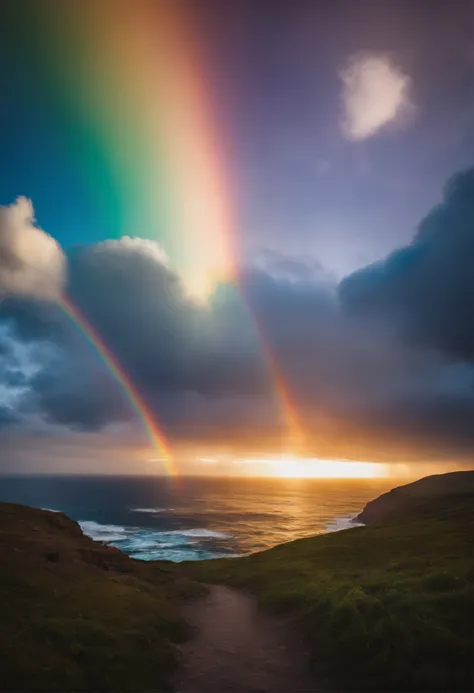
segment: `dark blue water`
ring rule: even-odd
[[[84,532],[94,538],[115,546],[133,557],[145,560],[164,559],[178,561],[247,554],[298,538],[348,528],[350,519],[360,511],[366,502],[397,484],[392,480],[239,479],[183,478],[177,482],[163,477],[61,476],[15,477],[0,477],[0,500],[65,512],[70,517],[80,522]]]

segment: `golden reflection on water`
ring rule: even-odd
[[[262,550],[281,543],[326,532],[332,527],[336,518],[350,526],[349,520],[361,511],[366,502],[396,485],[393,478],[342,479],[275,478],[236,477],[197,482],[194,493],[188,498],[189,506],[180,508],[184,513],[189,512],[203,524],[235,538],[237,550],[244,552]]]

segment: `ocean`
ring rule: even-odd
[[[350,521],[369,500],[397,485],[393,479],[361,480],[300,479],[182,478],[176,480],[160,477],[64,476],[0,477],[0,500],[64,512],[79,523],[85,533],[93,538],[114,546],[136,559],[182,561],[248,554],[299,538],[345,529],[353,525]]]

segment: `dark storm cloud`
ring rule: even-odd
[[[14,341],[11,338],[8,331],[2,331],[0,334],[0,385],[8,389],[21,387],[27,384],[28,380],[22,369],[22,364],[16,353]]]
[[[187,297],[179,280],[156,253],[152,243],[124,239],[77,250],[70,258],[68,293],[113,353],[157,416],[180,434],[186,431],[211,435],[210,430],[231,425],[242,433],[246,426],[251,431],[278,427],[269,374],[259,343],[260,336],[268,334],[268,341],[280,342],[280,348],[290,359],[298,340],[303,336],[302,329],[334,310],[333,297],[327,288],[313,279],[314,269],[292,259],[273,258],[274,277],[264,270],[250,269],[242,273],[240,291],[231,286],[220,286],[208,307],[200,306]],[[29,379],[30,398],[50,421],[92,429],[113,421],[134,416],[101,362],[74,325],[55,307],[11,300],[4,311],[4,321],[13,326],[15,336],[57,345],[49,360],[42,360],[40,371]],[[255,314],[259,325],[258,330],[243,299],[243,295]],[[42,317],[39,325],[35,318],[38,308]]]
[[[0,431],[9,427],[16,423],[19,419],[16,413],[11,409],[6,407],[0,406]]]
[[[36,406],[51,423],[66,425],[76,429],[93,431],[98,430],[112,421],[124,420],[130,415],[123,397],[103,376],[94,377],[94,369],[87,371],[82,365],[74,369],[74,360],[43,370],[30,380],[30,391],[27,401],[31,407]]]
[[[63,332],[60,314],[56,305],[46,302],[29,299],[7,296],[0,304],[0,323],[8,327],[20,342],[27,342],[50,341],[56,343],[62,340]]]
[[[26,375],[19,369],[15,369],[7,368],[0,366],[0,380],[5,387],[10,388],[14,388],[23,387],[28,385],[28,379]]]
[[[407,337],[425,346],[437,348],[456,358],[474,361],[474,168],[453,177],[445,186],[443,202],[423,219],[411,244],[392,253],[386,260],[356,272],[341,283],[340,295],[344,308],[351,313],[377,320],[394,322]]]
[[[160,393],[190,390],[209,395],[233,390],[254,392],[262,386],[258,365],[248,358],[248,351],[254,351],[255,343],[249,324],[245,325],[245,314],[239,311],[239,303],[234,290],[224,288],[210,308],[203,308],[188,297],[176,275],[150,251],[150,244],[137,239],[133,246],[127,241],[108,242],[82,250],[71,258],[69,293],[91,323],[98,329],[106,344],[113,345],[113,351],[137,384],[149,392]]]
[[[260,440],[271,445],[284,439],[284,427],[274,394],[275,369],[286,385],[307,434],[307,453],[373,455],[393,445],[410,452],[416,448],[449,454],[474,448],[474,348],[472,318],[474,307],[473,261],[474,255],[474,172],[469,170],[453,178],[446,186],[443,202],[423,220],[412,243],[380,263],[354,273],[337,286],[317,264],[267,252],[258,266],[243,268],[238,287],[221,285],[206,307],[191,300],[155,244],[140,239],[112,241],[76,250],[69,259],[69,295],[106,342],[157,418],[176,439],[197,441]],[[95,352],[65,315],[49,304],[9,302],[2,322],[11,326],[16,340],[23,335],[34,370],[10,365],[3,386],[22,388],[21,407],[50,422],[82,430],[98,430],[111,423],[134,419],[135,412]],[[41,330],[33,319],[40,308]],[[275,363],[269,370],[269,353]]]

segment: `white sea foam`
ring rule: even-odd
[[[171,508],[163,508],[159,507],[157,508],[131,508],[130,511],[133,512],[151,514],[155,514],[169,512],[171,512],[175,509]]]
[[[217,553],[213,551],[197,548],[192,549],[188,547],[182,547],[184,548],[167,549],[164,552],[161,548],[154,551],[152,550],[145,553],[138,552],[128,554],[133,558],[146,561],[159,560],[170,560],[174,562],[183,562],[191,560],[205,560],[217,558],[228,558],[232,555],[233,558],[235,554],[223,553]]]
[[[360,526],[363,526],[363,523],[353,521],[353,516],[347,516],[345,517],[336,518],[327,525],[325,529],[327,533],[330,533],[349,529]]]
[[[171,560],[177,562],[222,557],[231,555],[228,553],[216,553],[206,546],[206,539],[231,537],[231,535],[202,528],[162,531],[140,527],[103,524],[93,521],[80,521],[80,525],[85,534],[94,539],[117,547],[132,557],[143,560]]]
[[[209,530],[202,528],[194,528],[196,529],[182,530],[175,530],[167,532],[171,535],[176,534],[182,535],[188,537],[199,537],[206,538],[204,537],[217,538],[228,538],[233,535],[226,533],[217,531]]]
[[[79,521],[79,524],[84,533],[97,541],[102,541],[109,543],[120,541],[126,538],[127,529],[122,526],[106,524],[102,524],[94,521]]]

